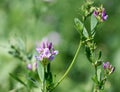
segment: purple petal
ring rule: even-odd
[[[32,70],[32,64],[28,64],[27,67],[29,70]]]
[[[51,62],[54,58],[54,55],[53,55],[49,57],[49,59]]]
[[[109,67],[110,63],[108,62],[104,63],[103,64],[103,68],[106,69]]]
[[[48,45],[49,51],[52,47],[52,43],[49,43]]]
[[[48,58],[51,56],[50,50],[47,48],[45,48],[43,53],[43,57]]]
[[[56,49],[54,52],[53,50],[53,53],[51,54],[56,55],[59,53]]]
[[[36,70],[37,68],[37,62],[34,62],[33,65]]]
[[[95,10],[93,14],[96,18],[97,17],[99,13]]]
[[[39,53],[40,53],[44,50],[43,49],[38,47],[37,49],[36,47],[36,51]]]
[[[42,48],[45,48],[46,47],[44,41],[41,45]]]
[[[43,60],[43,55],[39,55],[41,56],[35,56],[36,60],[41,61]]]
[[[107,20],[108,16],[107,14],[106,16],[104,16],[102,17],[103,21]]]

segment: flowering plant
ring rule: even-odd
[[[36,53],[29,56],[28,52],[27,54],[24,48],[23,49],[15,44],[11,44],[11,49],[12,49],[9,53],[21,60],[24,61],[25,61],[25,66],[27,67],[25,79],[21,79],[19,76],[15,76],[15,75],[11,73],[10,75],[16,80],[18,81],[26,87],[28,92],[29,92],[35,87],[39,88],[40,90],[38,91],[43,92],[51,92],[60,84],[70,71],[78,56],[81,48],[83,46],[85,50],[86,56],[92,66],[93,66],[94,70],[94,74],[92,77],[92,78],[94,85],[93,92],[99,92],[104,89],[105,84],[109,76],[115,71],[115,67],[110,64],[110,62],[104,62],[106,61],[101,59],[102,53],[102,51],[98,51],[95,41],[96,30],[98,25],[108,20],[108,16],[105,9],[102,4],[100,7],[98,7],[94,6],[94,2],[89,0],[87,0],[82,6],[80,10],[81,14],[80,18],[82,19],[76,18],[74,20],[76,30],[79,32],[80,42],[78,46],[78,48],[75,54],[71,63],[63,75],[57,82],[55,80],[54,82],[54,77],[51,70],[51,64],[57,54],[58,56],[58,50],[55,50],[52,42],[46,41],[48,40],[43,40],[41,43],[36,45]],[[90,23],[90,27],[86,26],[88,24]]]

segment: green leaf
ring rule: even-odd
[[[38,88],[39,87],[39,83],[37,81],[30,77],[26,78],[28,79],[29,85],[29,86]]]
[[[17,81],[21,83],[22,84],[27,87],[27,84],[26,84],[19,78],[17,76],[10,73],[9,75]]]
[[[89,61],[92,62],[91,57],[91,52],[90,48],[86,46],[85,51],[86,51],[86,55]]]
[[[78,18],[74,18],[75,26],[78,32],[81,34],[83,30],[83,24]]]
[[[95,29],[96,26],[98,21],[97,20],[93,14],[91,16],[91,32],[92,34],[94,30],[92,29]]]
[[[102,54],[102,52],[100,50],[99,53],[98,60],[101,58]]]
[[[93,76],[92,79],[97,85],[99,83],[96,76]]]
[[[83,31],[83,35],[87,38],[89,37],[89,35],[86,28],[84,27]]]
[[[101,81],[101,69],[98,69],[97,71],[98,81]]]
[[[48,83],[49,84],[53,83],[53,79],[52,74],[51,72],[47,73],[46,74],[46,79]]]
[[[96,66],[100,66],[102,63],[102,61],[96,61],[95,64]]]
[[[38,61],[37,71],[40,79],[43,83],[44,77],[44,68],[40,61]]]

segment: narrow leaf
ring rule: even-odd
[[[102,52],[100,50],[99,53],[98,60],[101,58],[102,54]]]
[[[101,69],[98,69],[97,71],[98,81],[101,81]]]
[[[44,68],[40,61],[38,61],[37,71],[40,79],[43,83],[44,77]]]
[[[22,84],[27,87],[27,86],[21,79],[14,75],[10,73],[9,75],[17,81],[21,83]]]
[[[77,18],[75,18],[74,21],[75,22],[75,26],[78,32],[81,34],[83,30],[83,23]]]
[[[85,51],[86,51],[86,55],[89,61],[92,62],[91,57],[91,53],[90,48],[86,46]]]
[[[98,81],[96,76],[93,76],[92,79],[97,85],[98,83]]]
[[[27,78],[29,82],[29,86],[31,84],[32,87],[34,87],[38,88],[39,84],[37,81],[30,77],[28,78]]]
[[[89,35],[85,27],[84,27],[83,31],[83,35],[87,38],[89,37]]]
[[[96,26],[98,21],[97,20],[93,14],[91,16],[91,33],[93,33],[93,30]]]

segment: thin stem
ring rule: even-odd
[[[99,85],[95,85],[94,90],[94,92],[100,92],[100,90],[98,86]],[[97,68],[96,64],[94,67],[95,67],[95,75],[97,79],[97,81],[98,81]]]
[[[95,65],[95,75],[97,78],[98,81],[97,71],[97,67]]]
[[[46,80],[45,76],[46,70],[46,66],[44,66],[44,76],[43,87],[43,92],[47,92],[46,87]]]
[[[79,53],[80,49],[82,45],[82,42],[80,41],[78,48],[74,57],[71,63],[64,74],[54,86],[50,91],[50,92],[57,87],[66,76],[68,74],[72,67],[75,62],[76,59]]]

